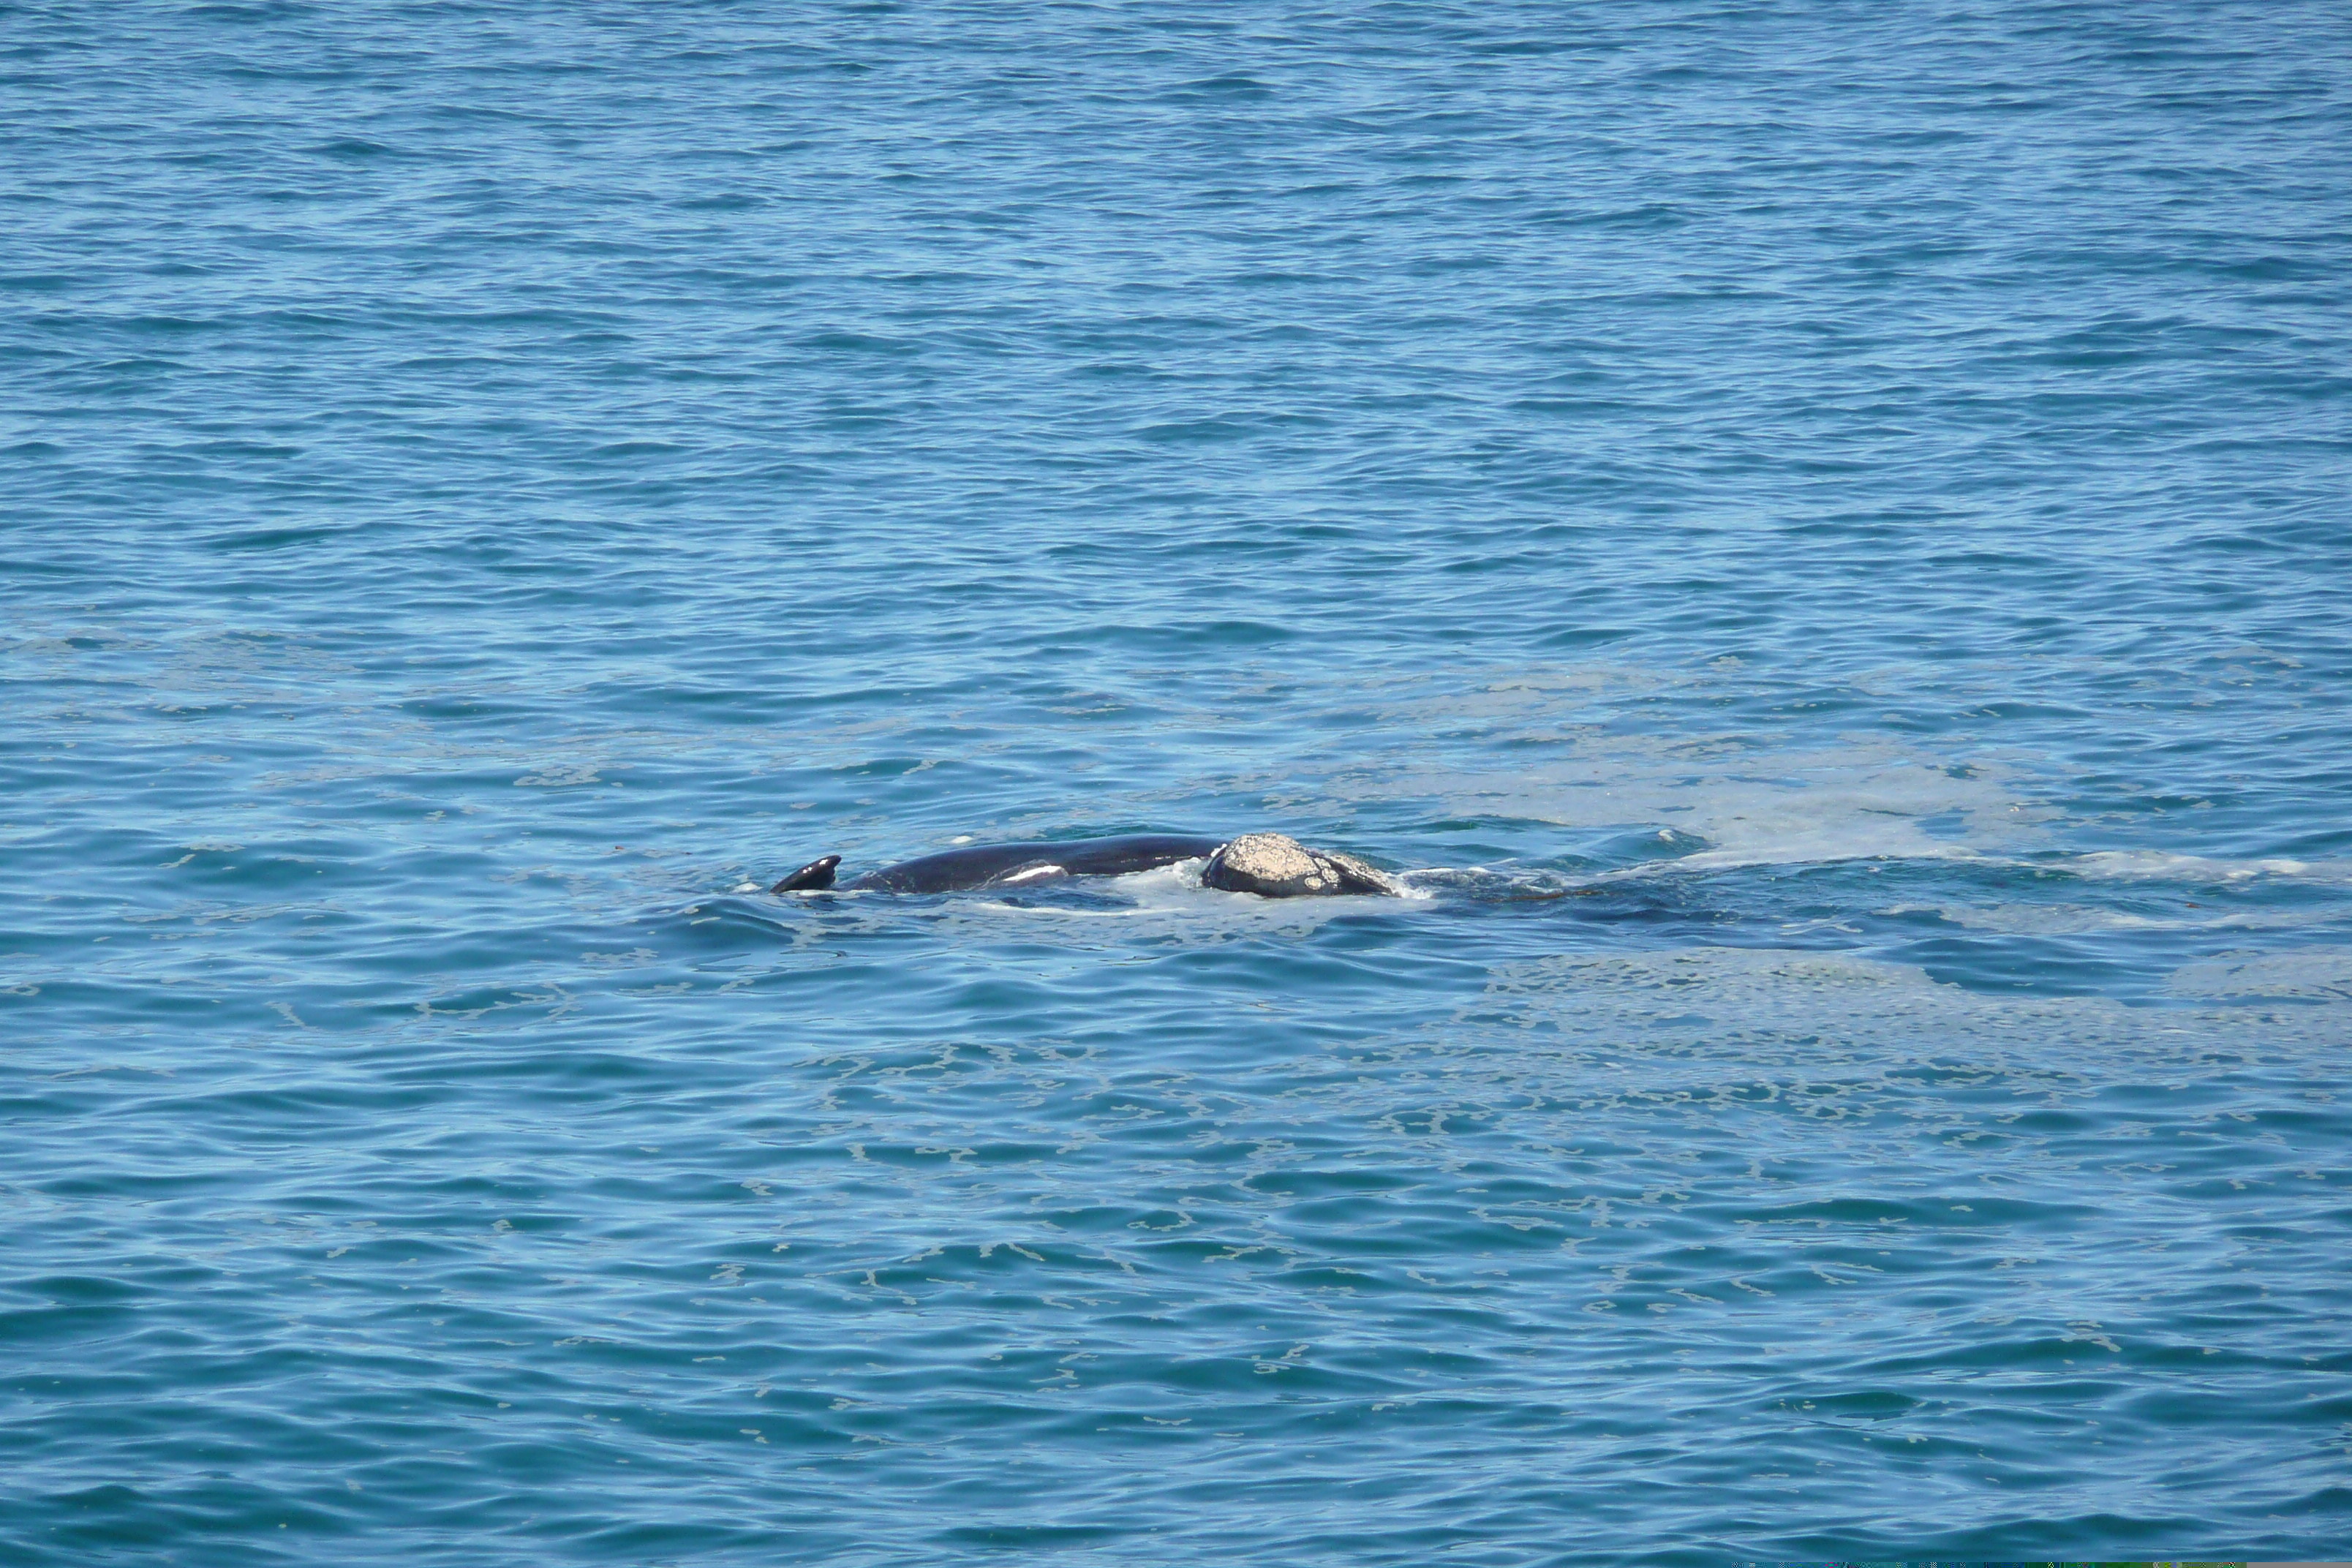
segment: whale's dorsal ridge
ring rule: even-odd
[[[935,893],[1018,884],[1061,876],[1114,876],[1156,868],[1182,859],[1204,858],[1221,846],[1221,839],[1182,835],[1141,834],[1078,840],[1035,840],[1005,844],[970,846],[927,856],[865,874],[846,885],[849,890]]]

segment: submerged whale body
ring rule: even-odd
[[[1387,875],[1351,857],[1307,848],[1279,834],[1251,834],[1229,840],[1181,835],[1136,835],[1057,842],[1024,842],[956,849],[893,865],[840,885],[843,889],[934,893],[1021,886],[1073,876],[1118,876],[1199,858],[1205,861],[1202,880],[1206,886],[1273,897],[1349,894],[1394,894],[1401,889]],[[827,855],[787,875],[769,890],[773,893],[835,889],[839,855]]]

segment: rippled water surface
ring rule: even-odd
[[[2339,1556],[2352,1531],[2352,25],[2324,5],[149,5],[0,7],[0,1556],[20,1563],[1522,1563],[1845,1556]],[[1269,901],[1202,890],[1182,870],[988,894],[768,896],[759,887],[825,851],[855,871],[971,840],[1274,828],[1407,872],[1413,898]]]

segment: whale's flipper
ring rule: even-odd
[[[835,873],[841,857],[836,854],[824,857],[785,876],[770,889],[771,893],[782,893],[789,891],[830,889],[835,886]]]

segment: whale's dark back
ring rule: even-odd
[[[1223,839],[1183,835],[1136,835],[1057,842],[1043,841],[971,847],[913,859],[866,874],[845,885],[847,889],[919,893],[957,891],[1005,882],[1024,873],[1051,875],[1044,868],[1055,868],[1071,876],[1104,876],[1128,874],[1210,855],[1223,844]]]

